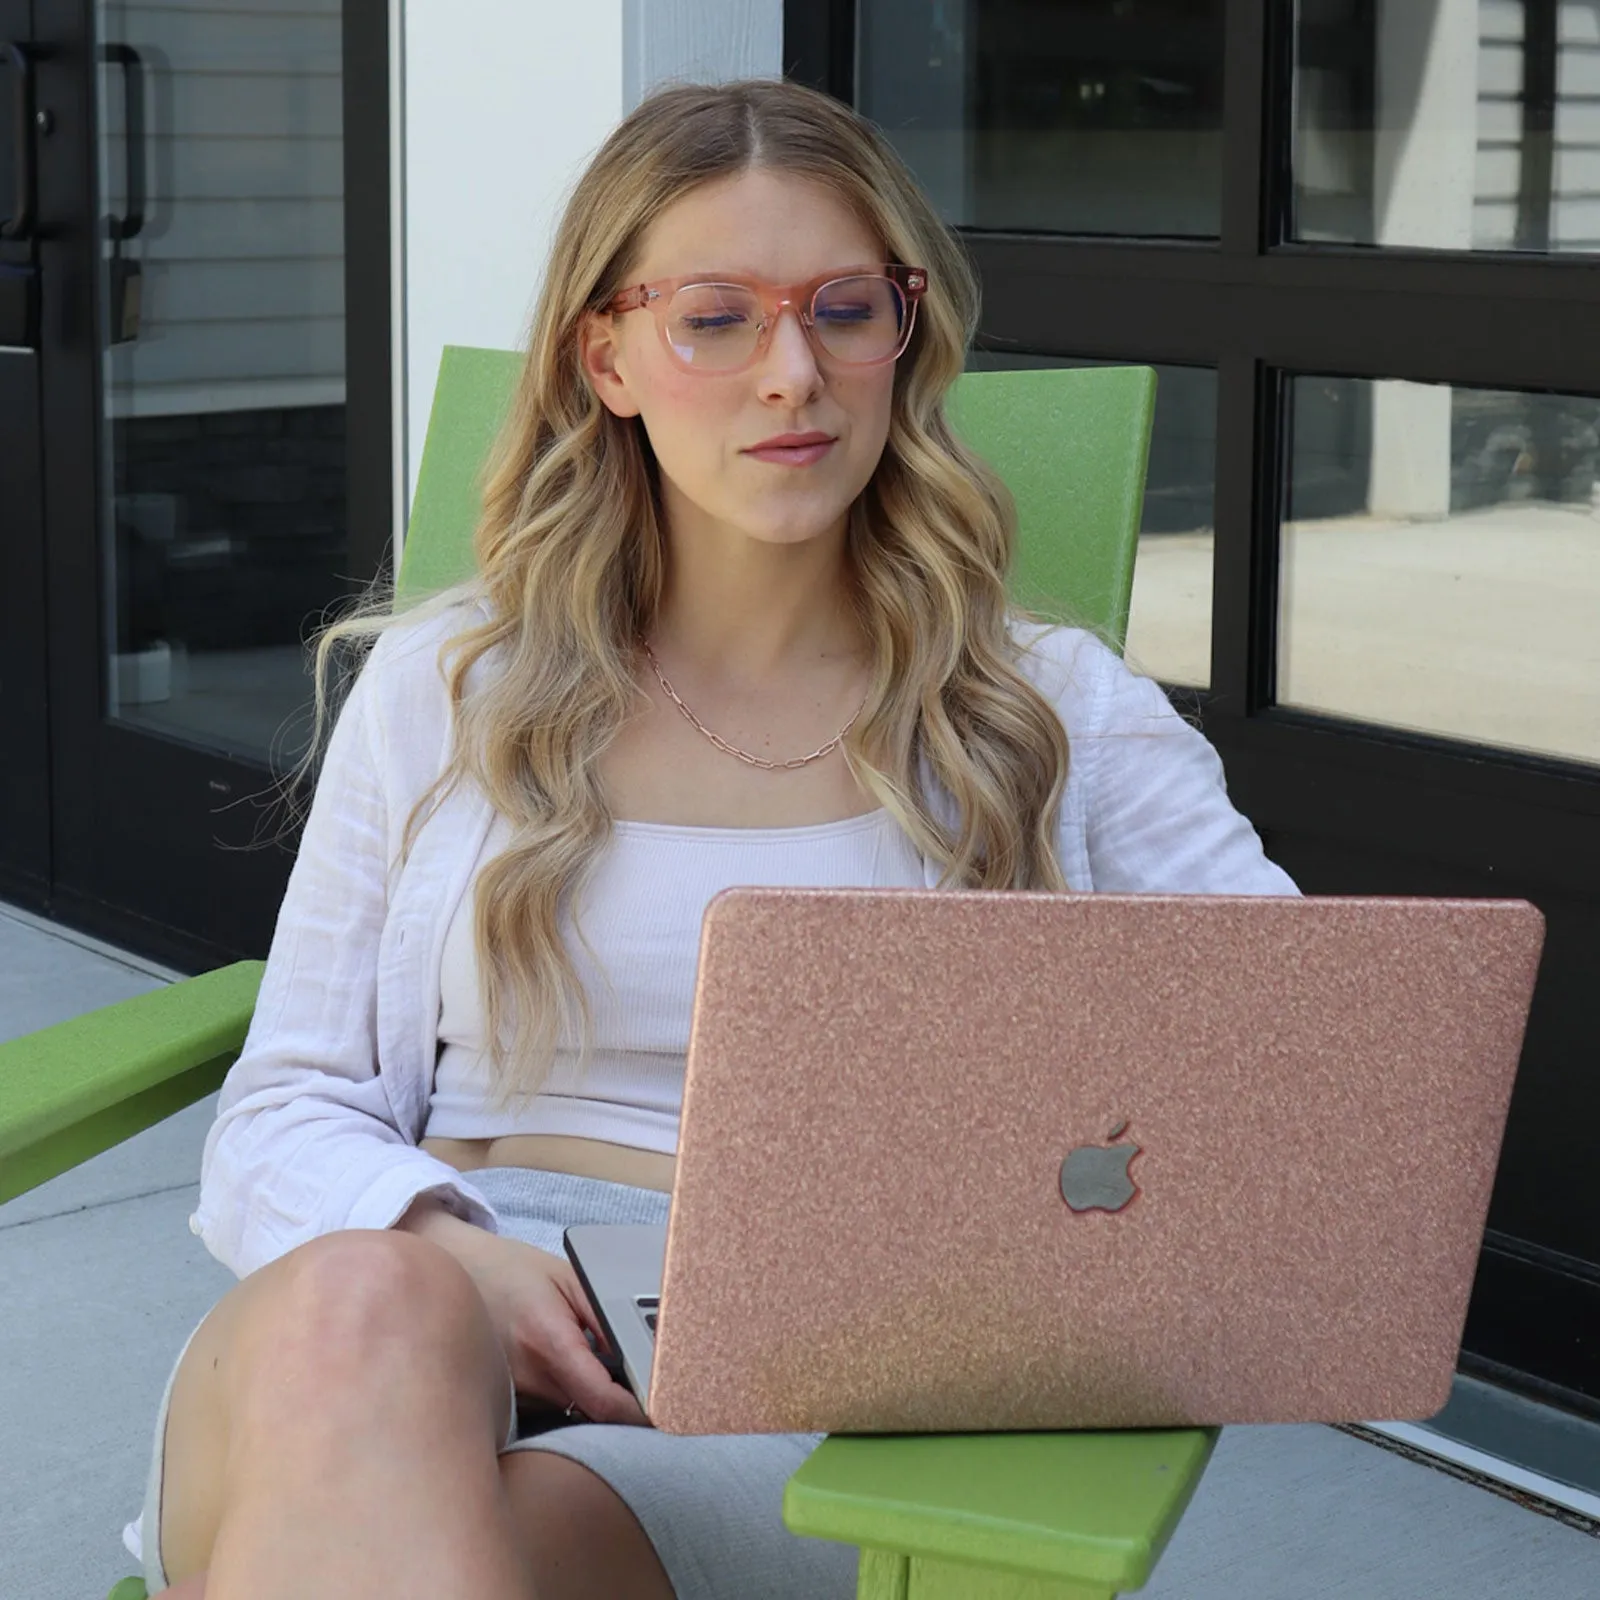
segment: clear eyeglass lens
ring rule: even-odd
[[[900,289],[890,278],[876,274],[837,279],[822,286],[815,294],[812,306],[812,322],[818,342],[835,358],[848,364],[883,360],[899,346],[904,319],[904,302]]]
[[[751,357],[759,339],[762,315],[759,299],[752,291],[737,285],[707,283],[687,286],[676,291],[668,305],[667,326],[672,346],[682,360],[697,367],[714,368],[739,366]]]
[[[701,370],[741,367],[753,357],[761,335],[763,312],[757,294],[739,285],[704,283],[679,288],[668,304],[666,322],[671,345],[682,361]],[[898,348],[905,317],[905,302],[899,286],[883,275],[860,275],[831,281],[817,290],[810,309],[814,339],[830,356],[846,364],[884,360]]]

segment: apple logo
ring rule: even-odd
[[[1130,1162],[1142,1152],[1138,1144],[1109,1142],[1104,1145],[1083,1145],[1070,1151],[1061,1165],[1060,1187],[1063,1198],[1071,1211],[1082,1212],[1097,1209],[1114,1212],[1124,1209],[1140,1191],[1129,1174]],[[1130,1125],[1125,1120],[1108,1135],[1109,1141],[1117,1141]]]

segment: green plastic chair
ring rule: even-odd
[[[1201,1476],[1215,1440],[1214,1429],[1082,1433],[829,1437],[787,1485],[783,1516],[795,1533],[855,1544],[861,1549],[859,1600],[1103,1600],[1144,1585]],[[1002,474],[1017,502],[1022,536],[1013,593],[1027,606],[1093,628],[1119,649],[1125,632],[1154,394],[1154,374],[1141,367],[970,373],[958,382],[951,410],[958,431]],[[11,1199],[217,1089],[245,1039],[263,963],[241,962],[0,1045],[0,1202]],[[480,468],[505,409],[521,358],[509,352],[448,347],[443,356],[397,588],[408,599],[448,586],[470,573]],[[132,1577],[114,1587],[110,1600],[145,1600],[144,1584]]]

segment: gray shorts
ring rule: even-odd
[[[856,1593],[857,1554],[854,1548],[790,1535],[781,1520],[784,1484],[819,1441],[817,1435],[673,1436],[642,1428],[583,1424],[507,1439],[500,1449],[549,1451],[580,1463],[600,1477],[629,1506],[649,1538],[680,1600],[748,1600],[753,1594],[776,1600],[850,1600]],[[563,1254],[562,1229],[579,1222],[665,1222],[669,1200],[656,1191],[518,1168],[476,1170],[472,1178],[498,1212],[503,1231],[557,1255]],[[129,1529],[129,1543],[141,1543],[146,1583],[152,1595],[168,1585],[158,1552],[164,1441],[172,1384],[170,1375],[159,1406],[142,1520]]]

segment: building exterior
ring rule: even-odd
[[[971,249],[986,287],[977,365],[1149,361],[1162,382],[1129,653],[1196,709],[1270,850],[1311,892],[1525,895],[1545,909],[1550,935],[1467,1334],[1464,1370],[1568,1412],[1600,1415],[1600,1078],[1592,1069],[1600,1014],[1600,420],[1600,8],[1567,0],[814,0],[487,0],[465,11],[427,1],[0,2],[0,868],[0,895],[183,965],[262,950],[291,854],[271,785],[304,746],[306,619],[377,574],[401,540],[441,346],[519,341],[565,187],[617,117],[659,81],[787,72],[855,103],[885,126]]]

